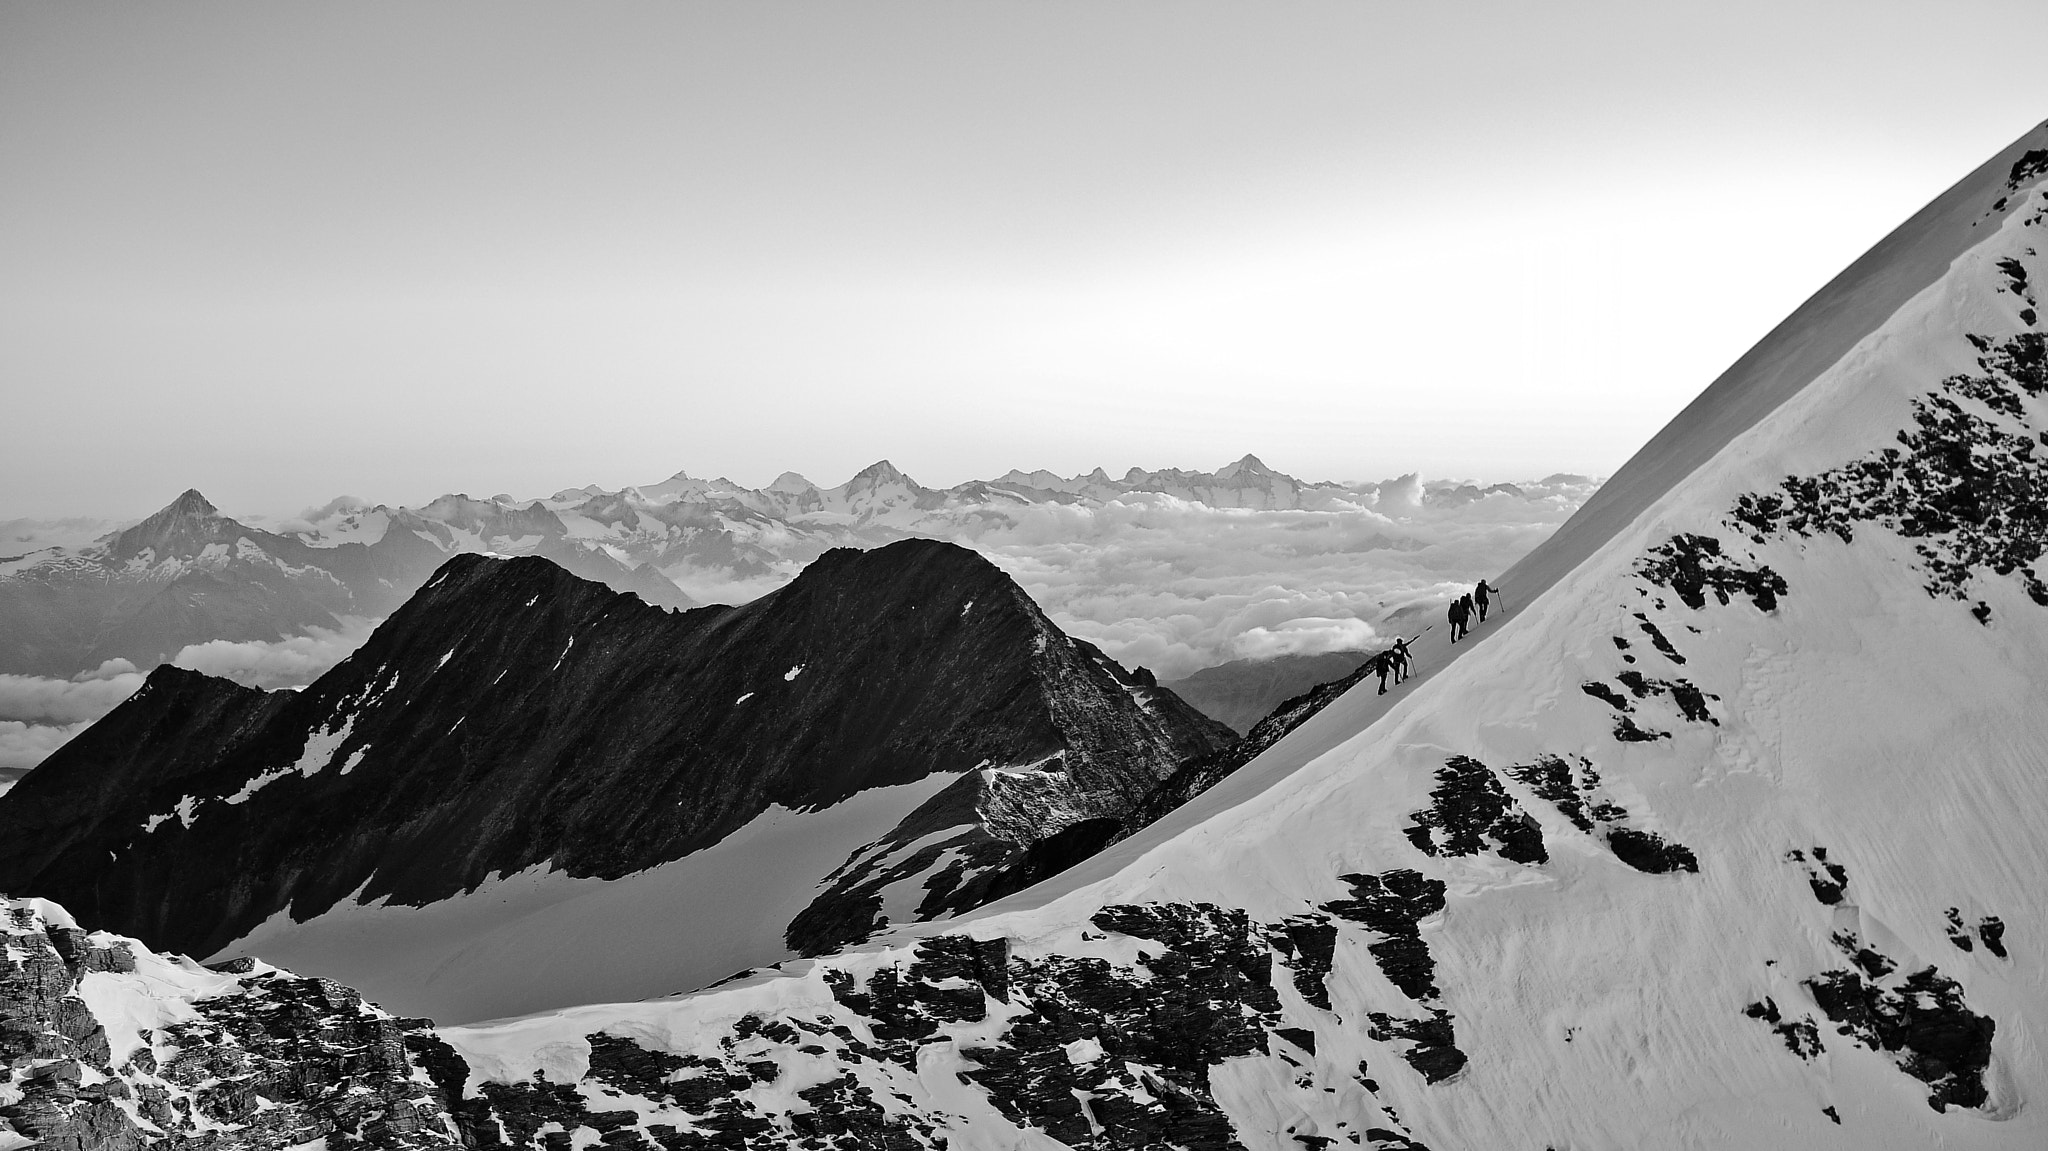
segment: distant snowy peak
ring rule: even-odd
[[[471,552],[542,556],[577,574],[673,610],[695,602],[647,562],[609,550],[598,540],[574,537],[567,523],[543,502],[447,494],[417,509],[393,508],[344,497],[269,530],[224,515],[197,490],[189,490],[137,524],[81,546],[47,548],[0,564],[0,673],[69,676],[117,657],[147,668],[170,659],[187,646],[220,640],[269,642],[340,626],[342,616],[381,618],[397,608],[450,553]]]
[[[341,575],[309,560],[311,550],[295,537],[272,533],[224,516],[196,490],[190,490],[139,523],[80,546],[47,548],[0,565],[0,673],[70,676],[115,658],[146,667],[168,659],[188,645],[216,640],[272,641],[313,628],[339,626],[339,616],[352,612],[352,593]]]
[[[1218,470],[1214,477],[1219,480],[1234,479],[1241,477],[1258,477],[1271,478],[1279,476],[1254,455],[1248,454],[1240,459]]]
[[[114,559],[125,561],[151,551],[159,559],[197,557],[210,545],[229,544],[251,532],[249,528],[225,516],[196,489],[188,489],[168,505],[107,541],[107,552]]]

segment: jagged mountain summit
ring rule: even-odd
[[[214,641],[274,640],[340,624],[341,616],[382,617],[399,605],[454,551],[490,551],[544,556],[577,573],[664,606],[689,606],[689,598],[651,568],[627,566],[601,549],[572,540],[555,515],[536,504],[520,509],[448,496],[435,504],[435,517],[379,509],[377,530],[318,538],[254,527],[222,514],[198,490],[189,490],[145,520],[82,547],[51,547],[0,559],[0,673],[66,676],[116,658],[147,668],[170,659],[188,645]]]
[[[0,889],[55,897],[91,920],[194,955],[257,951],[357,985],[403,1010],[463,1020],[604,996],[656,994],[699,986],[734,970],[864,939],[881,925],[956,913],[974,905],[976,878],[1069,823],[1125,812],[1183,760],[1228,743],[1231,733],[1059,629],[993,564],[958,546],[915,539],[868,551],[831,551],[784,589],[746,606],[667,613],[536,560],[457,556],[346,661],[301,692],[265,693],[170,666],[0,798]]]
[[[2047,506],[2048,360],[2036,286],[2048,272],[2048,125],[2040,126],[1935,201],[1802,307],[1674,421],[1572,523],[1503,577],[1508,609],[1454,649],[1434,631],[1417,644],[1419,676],[1384,697],[1354,687],[1179,809],[1067,872],[958,920],[901,930],[857,948],[670,999],[584,1007],[437,1032],[467,1070],[460,1122],[514,1147],[601,1141],[608,1146],[1397,1148],[1636,1147],[2038,1148],[2048,1141],[2048,1061],[2030,1037],[2048,1029],[2039,934],[2048,917],[2048,785],[2035,752],[2048,738],[2036,686],[2048,678]]]
[[[272,639],[313,626],[331,626],[354,609],[352,590],[331,572],[311,562],[310,550],[299,541],[245,526],[223,515],[196,490],[188,490],[160,511],[83,549],[52,548],[0,562],[0,673],[72,673],[118,657],[153,665],[187,644],[212,639]]]

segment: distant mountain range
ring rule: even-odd
[[[659,483],[611,491],[592,485],[533,500],[448,494],[419,507],[397,507],[344,498],[294,518],[226,517],[198,492],[189,490],[154,515],[80,543],[80,520],[0,523],[0,672],[66,677],[119,657],[145,669],[174,657],[183,646],[216,640],[273,640],[336,624],[339,616],[382,618],[406,600],[450,554],[540,555],[576,574],[669,608],[750,599],[790,580],[807,563],[835,547],[872,547],[913,536],[969,543],[993,525],[1008,526],[1038,506],[1103,506],[1119,499],[1171,499],[1252,511],[1451,507],[1494,496],[1535,497],[1545,485],[1568,491],[1574,506],[1590,484],[1585,477],[1559,474],[1531,486],[1419,483],[1411,477],[1368,485],[1301,481],[1247,456],[1214,472],[1132,469],[1116,480],[1101,470],[1065,479],[1047,471],[1009,473],[944,489],[927,489],[883,460],[833,488],[820,488],[792,472],[761,489],[679,473]],[[5,555],[10,539],[25,551]]]
[[[217,640],[271,640],[338,623],[340,616],[385,616],[416,591],[449,554],[462,551],[498,551],[543,556],[568,570],[667,607],[689,606],[690,599],[653,569],[626,565],[601,548],[570,538],[558,517],[537,503],[523,508],[450,497],[431,505],[432,518],[404,509],[379,509],[379,530],[348,539],[268,531],[224,516],[196,490],[189,490],[151,517],[84,546],[48,548],[0,560],[0,673],[66,676],[116,658],[147,668],[169,659],[187,645]]]

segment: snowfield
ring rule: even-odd
[[[368,998],[400,1014],[433,1014],[445,1019],[488,1019],[534,1003],[574,1004],[633,994],[648,986],[692,991],[753,965],[794,956],[783,941],[784,925],[814,897],[813,884],[946,785],[952,777],[937,774],[912,784],[872,789],[814,813],[773,808],[711,848],[616,881],[577,878],[539,866],[491,880],[469,893],[420,908],[348,901],[301,924],[284,911],[220,952],[221,956],[255,955],[288,968],[342,972]],[[763,891],[781,892],[779,900],[763,902]]]

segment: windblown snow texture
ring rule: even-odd
[[[773,808],[808,811],[935,776],[956,780],[871,851],[857,853],[812,906],[844,942],[863,939],[882,922],[869,862],[905,863],[897,850],[932,836],[960,848],[934,876],[931,856],[888,879],[914,878],[936,899],[1034,841],[1084,819],[1121,814],[1181,761],[1229,740],[1229,732],[1057,631],[1003,573],[965,549],[930,541],[907,541],[869,552],[830,552],[790,586],[748,606],[669,614],[535,560],[457,556],[349,660],[302,692],[267,695],[170,667],[0,799],[0,819],[19,832],[0,842],[0,888],[57,898],[91,920],[178,950],[206,956],[283,911],[302,921],[352,902],[431,906],[533,866],[611,881],[711,848]],[[647,994],[677,990],[675,970]],[[757,890],[751,905],[772,905],[773,891]],[[807,887],[822,875],[785,877]]]

